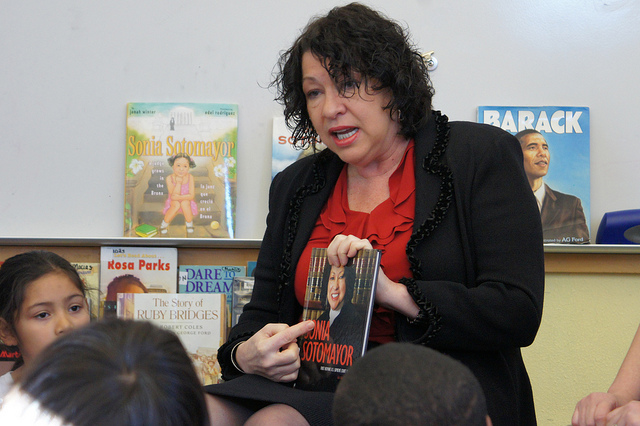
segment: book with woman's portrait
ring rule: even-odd
[[[303,320],[313,319],[316,323],[313,331],[299,338],[301,366],[296,383],[297,388],[308,390],[333,391],[341,378],[355,361],[365,353],[369,334],[370,323],[374,305],[375,287],[377,281],[381,254],[379,250],[362,250],[344,266],[332,266],[328,261],[325,248],[314,248],[311,255],[303,311]]]

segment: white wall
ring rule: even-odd
[[[2,164],[0,171],[0,236],[69,237],[118,237],[122,232],[126,102],[222,102],[239,104],[238,197],[237,238],[260,238],[264,230],[270,174],[271,119],[281,111],[267,85],[280,50],[287,48],[311,16],[344,2],[332,0],[224,1],[215,0],[151,1],[24,0],[3,3],[0,18],[0,140]],[[640,112],[640,89],[636,78],[640,67],[640,2],[629,0],[396,0],[365,2],[408,24],[418,47],[435,52],[440,64],[432,76],[437,93],[433,103],[452,119],[475,121],[477,105],[555,105],[591,107],[591,229],[594,234],[605,211],[639,208],[640,146],[636,140],[636,117]]]

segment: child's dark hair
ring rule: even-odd
[[[19,386],[47,411],[76,426],[112,424],[117,425],[147,425],[170,426],[185,425],[204,426],[209,425],[204,393],[193,365],[178,336],[149,322],[113,319],[99,321],[65,335],[53,342],[45,353],[41,353],[26,370]]]
[[[484,392],[479,382],[470,369],[459,361],[435,350],[418,344],[391,342],[371,349],[362,357],[356,360],[345,376],[340,381],[335,394],[332,410],[335,426],[370,425],[374,424],[397,425],[486,426],[487,408]]]
[[[0,316],[12,327],[24,300],[26,288],[29,284],[47,274],[55,272],[66,274],[84,296],[86,292],[84,283],[75,269],[67,260],[52,252],[41,250],[37,250],[16,255],[6,260],[0,268]]]
[[[172,168],[175,162],[178,158],[185,158],[189,162],[189,166],[190,168],[194,168],[196,167],[196,163],[195,162],[190,156],[185,153],[178,153],[168,158],[169,167],[170,165]]]

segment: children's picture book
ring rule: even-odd
[[[272,179],[278,173],[297,160],[306,156],[314,153],[314,148],[310,146],[304,149],[294,148],[291,132],[287,126],[284,117],[275,117],[273,120],[272,155],[272,171],[271,175]],[[320,150],[325,147],[322,144],[315,149]]]
[[[17,346],[9,346],[4,344],[0,344],[0,361],[17,361],[21,355]]]
[[[20,353],[17,347],[10,346],[0,343],[0,361],[16,361],[20,357]],[[0,268],[3,263],[5,261],[0,261]]]
[[[100,269],[100,263],[96,262],[76,262],[70,261],[71,265],[75,268],[85,285],[87,302],[89,307],[91,320],[99,318],[100,298],[100,289],[99,285],[100,281],[100,277],[99,273]]]
[[[253,276],[246,276],[244,277],[235,277],[233,281],[232,290],[232,318],[231,325],[232,327],[236,325],[240,316],[242,313],[245,305],[250,301],[253,290],[255,279]]]
[[[478,110],[478,122],[497,126],[515,135],[520,142],[523,152],[525,173],[538,202],[542,222],[544,243],[569,244],[586,244],[590,242],[590,113],[587,107],[545,106],[538,107],[518,106],[480,106]]]
[[[362,250],[343,267],[332,267],[328,262],[325,248],[313,248],[311,256],[304,303],[302,320],[315,319],[315,327],[311,332],[299,338],[300,355],[301,365],[295,387],[307,390],[334,391],[339,381],[353,363],[366,352],[370,323],[374,305],[375,286],[377,281],[381,254],[379,250]]]
[[[192,103],[128,103],[127,108],[127,120],[125,181],[124,237],[153,238],[164,237],[233,238],[235,230],[238,108],[236,104]]]
[[[227,301],[227,314],[226,316],[229,329],[231,326],[232,295],[233,291],[233,279],[237,276],[244,276],[246,272],[246,266],[222,265],[179,265],[178,288],[178,293],[221,293],[226,295]]]
[[[157,294],[177,292],[178,267],[178,255],[177,248],[165,247],[122,247],[102,246],[100,257],[100,317],[116,316],[117,293],[152,293]]]
[[[203,385],[219,383],[221,379],[221,370],[217,360],[217,353],[218,349],[226,339],[226,296],[222,294],[182,294],[120,293],[117,297],[117,314],[118,318],[149,321],[163,328],[171,330],[180,338],[182,343],[192,360],[197,373]]]

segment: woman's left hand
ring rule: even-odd
[[[355,257],[358,251],[364,249],[374,249],[368,240],[358,238],[352,235],[347,235],[339,234],[334,237],[327,249],[327,255],[329,263],[333,266],[342,266],[346,265],[349,259]]]
[[[408,293],[406,286],[402,284],[394,282],[386,276],[382,268],[379,268],[378,280],[376,286],[376,292],[375,296],[376,302],[381,306],[397,311],[410,318],[415,318],[419,312],[419,308]],[[349,259],[355,257],[358,251],[364,249],[374,249],[368,240],[358,238],[352,235],[346,236],[340,233],[332,240],[327,249],[327,255],[329,263],[334,266],[345,266]]]

